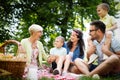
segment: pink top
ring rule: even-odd
[[[29,65],[38,66],[38,58],[37,60],[38,56],[39,52],[38,53],[38,48],[34,48],[36,49],[33,49],[32,54],[31,58],[32,56],[31,60],[31,64]]]

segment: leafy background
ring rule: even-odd
[[[104,2],[109,4],[110,6],[110,10],[109,14],[114,16],[118,10],[114,7],[119,4],[113,0],[0,0],[0,43],[1,43],[6,40],[10,39],[14,39],[20,41],[24,38],[29,37],[28,28],[31,24],[37,24],[41,25],[44,29],[44,33],[42,38],[41,39],[41,40],[45,47],[46,51],[50,52],[49,51],[49,49],[54,46],[51,46],[56,36],[60,35],[64,36],[67,41],[69,38],[71,29],[77,28],[83,31],[87,31],[86,30],[85,24],[91,22],[91,21],[99,19],[96,12],[96,6],[101,3]]]

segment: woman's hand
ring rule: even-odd
[[[54,55],[50,55],[47,60],[47,62],[51,64],[51,63],[55,61],[56,57]]]
[[[88,60],[91,54],[95,53],[96,49],[96,46],[94,45],[92,45],[88,47],[87,54],[87,56]]]

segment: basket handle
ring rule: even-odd
[[[5,54],[5,46],[11,43],[17,44],[17,47],[19,42],[15,40],[5,40],[4,42],[0,47],[0,52]]]
[[[18,55],[20,53],[25,53],[25,51],[22,46],[20,42],[16,40],[5,40],[5,41],[0,47],[0,51],[5,54],[5,46],[11,43],[13,43],[17,45],[18,47],[17,54],[15,55]]]

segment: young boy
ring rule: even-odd
[[[116,29],[117,29],[117,23],[114,17],[109,15],[108,13],[109,11],[109,5],[105,3],[102,3],[97,6],[97,11],[99,18],[100,16],[100,21],[102,21],[106,26],[106,30],[108,31],[112,31]]]
[[[53,63],[52,66],[53,70],[54,69],[53,73],[54,75],[59,74],[61,74],[61,70],[63,65],[64,59],[65,61],[65,57],[67,54],[67,50],[66,49],[62,47],[64,43],[64,38],[61,36],[57,36],[59,37],[56,37],[54,44],[55,47],[50,49],[50,58],[49,56],[48,61],[49,63]],[[56,62],[57,66],[53,64],[55,63],[52,62]],[[53,68],[58,67],[55,69]]]
[[[105,3],[102,3],[98,5],[97,8],[97,13],[100,18],[100,22],[101,20],[106,26],[106,36],[105,34],[106,38],[105,44],[106,44],[109,49],[110,45],[110,42],[113,34],[113,30],[117,29],[117,23],[114,17],[109,15],[108,13],[109,11],[109,5]],[[91,38],[89,38],[88,41],[88,45],[92,45],[93,46]],[[104,61],[107,57],[107,55],[103,54],[103,59]],[[97,59],[97,56],[96,57]]]

